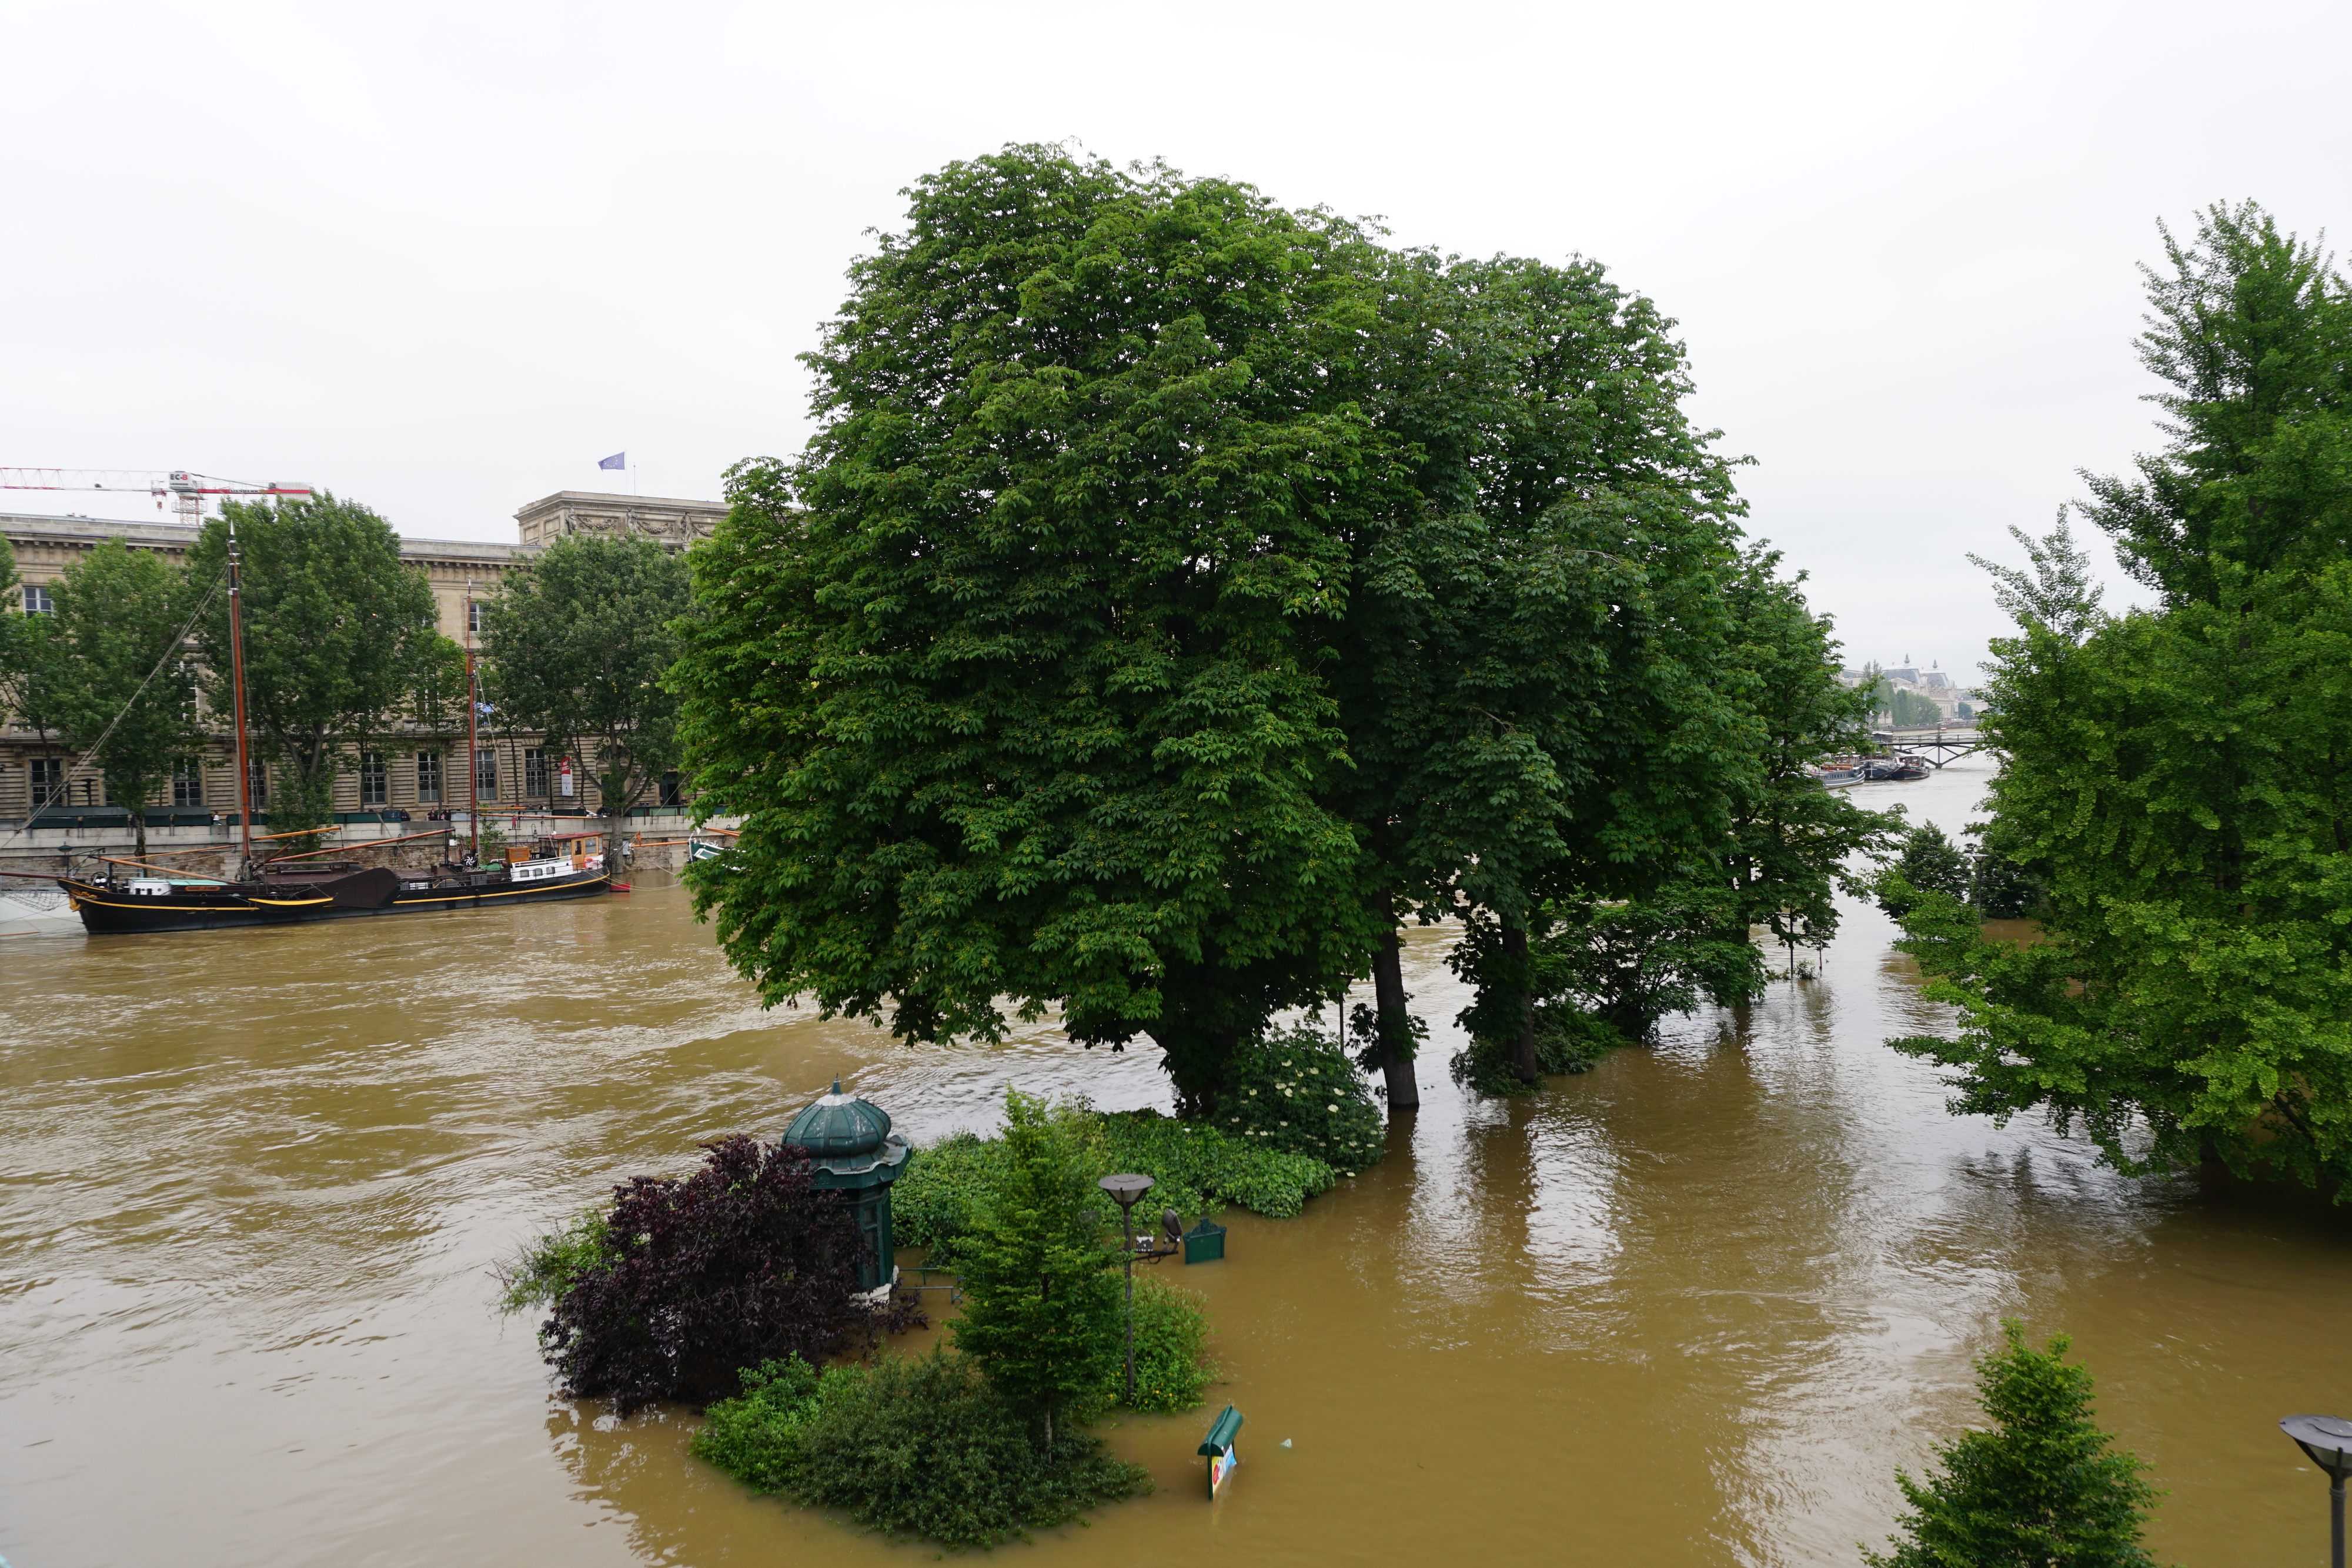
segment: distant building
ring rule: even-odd
[[[457,642],[468,639],[467,599],[493,598],[509,574],[556,538],[579,532],[653,538],[674,551],[707,536],[728,510],[724,503],[562,491],[530,504],[518,512],[519,543],[401,538],[401,555],[418,568],[435,592],[440,632]],[[71,563],[110,538],[182,561],[196,538],[197,527],[180,523],[0,513],[0,533],[8,542],[21,583],[8,592],[0,612],[45,614],[53,607],[50,589]],[[337,781],[336,809],[346,813],[407,809],[420,813],[463,807],[468,797],[463,736],[416,732],[364,757]],[[533,734],[484,731],[474,770],[483,809],[596,808],[593,782],[568,778]],[[0,727],[0,821],[19,820],[43,802],[63,807],[103,807],[105,788],[68,749],[19,727]],[[197,813],[236,810],[237,797],[231,739],[224,731],[202,757],[190,758],[152,810]],[[674,780],[658,790],[658,804],[680,805],[685,798]]]
[[[654,538],[674,551],[709,536],[729,510],[726,503],[672,498],[646,497],[562,490],[525,506],[515,514],[522,547],[526,549],[541,548],[566,535],[585,532]]]
[[[1895,691],[1905,692],[1934,703],[1946,721],[1962,718],[1958,710],[1965,703],[1974,711],[1984,706],[1976,690],[1959,686],[1948,673],[1933,666],[1924,669],[1906,664],[1882,668],[1877,675]],[[1839,672],[1839,680],[1850,688],[1864,685],[1868,672],[1846,667]]]

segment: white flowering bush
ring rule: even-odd
[[[1218,1132],[1252,1146],[1319,1158],[1342,1176],[1353,1176],[1381,1158],[1384,1149],[1383,1119],[1367,1084],[1339,1039],[1300,1027],[1285,1032],[1272,1032],[1240,1050],[1213,1120]]]

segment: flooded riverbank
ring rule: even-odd
[[[1396,1560],[1469,1550],[1641,1564],[1850,1563],[1900,1508],[1891,1472],[1971,1420],[1968,1364],[2012,1313],[2038,1334],[2064,1330],[2100,1378],[2102,1418],[2157,1465],[2158,1559],[2199,1565],[2269,1563],[2325,1550],[2325,1490],[2273,1425],[2296,1410],[2352,1412],[2352,1387],[2331,1333],[2352,1273],[2352,1218],[2303,1196],[2189,1180],[2131,1183],[2041,1126],[1948,1117],[1933,1070],[1884,1050],[1885,1037],[1942,1026],[1875,910],[1854,910],[1815,980],[1787,980],[1746,1017],[1697,1016],[1532,1100],[1467,1103],[1444,1077],[1462,992],[1444,968],[1444,932],[1413,934],[1407,978],[1432,1031],[1422,1110],[1382,1164],[1283,1223],[1236,1218],[1228,1262],[1166,1272],[1210,1293],[1245,1462],[1224,1502],[1206,1504],[1192,1454],[1205,1415],[1115,1427],[1118,1447],[1153,1468],[1161,1492],[1000,1556],[1010,1563]],[[917,1140],[991,1120],[1003,1086],[1087,1092],[1108,1108],[1168,1103],[1154,1053],[1080,1051],[1039,1028],[997,1051],[899,1048],[879,1030],[757,1009],[670,886],[597,903],[278,930],[0,946],[0,1084],[9,1103],[0,1184],[0,1553],[17,1568],[111,1564],[750,1563],[816,1550],[847,1564],[929,1560],[741,1490],[687,1457],[684,1414],[618,1424],[551,1398],[527,1321],[491,1315],[490,1263],[630,1173],[685,1168],[698,1140],[738,1128],[772,1136],[836,1073],[891,1111]],[[1961,765],[1924,783],[1861,788],[1957,830],[1985,778]]]

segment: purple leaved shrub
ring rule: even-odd
[[[735,1134],[708,1145],[703,1166],[684,1177],[638,1176],[617,1187],[608,1222],[610,1258],[577,1275],[559,1295],[539,1334],[545,1358],[557,1370],[567,1397],[608,1397],[622,1415],[662,1399],[714,1399],[738,1391],[740,1369],[791,1355],[816,1367],[844,1352],[871,1348],[882,1333],[921,1321],[905,1307],[872,1312],[854,1300],[864,1242],[839,1193],[814,1187],[804,1149]]]

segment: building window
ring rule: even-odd
[[[54,613],[54,606],[48,589],[41,585],[24,583],[22,587],[22,608],[26,614],[40,614]]]
[[[485,747],[478,749],[476,755],[476,782],[477,799],[496,800],[499,795],[498,761],[495,747]]]
[[[683,804],[683,789],[680,773],[670,771],[664,774],[659,782],[659,804],[673,808]]]
[[[469,634],[478,634],[481,630],[481,615],[482,606],[479,601],[469,597],[467,605],[467,630]]]
[[[267,805],[268,796],[268,776],[266,764],[258,758],[248,758],[248,797],[251,806],[257,810]]]
[[[360,757],[359,781],[360,800],[362,807],[381,807],[386,803],[388,797],[388,769],[384,756],[379,753],[364,752]]]
[[[437,804],[442,800],[443,782],[443,757],[437,752],[419,752],[416,757],[416,798],[420,804]]]
[[[205,805],[202,760],[193,758],[183,758],[174,762],[171,782],[171,798],[173,808],[197,808]]]
[[[64,799],[66,763],[64,759],[54,758],[35,758],[30,762],[32,801],[35,809],[62,802]]]
[[[523,754],[524,783],[523,793],[525,799],[539,799],[548,797],[549,784],[547,759],[542,748],[527,748]]]

